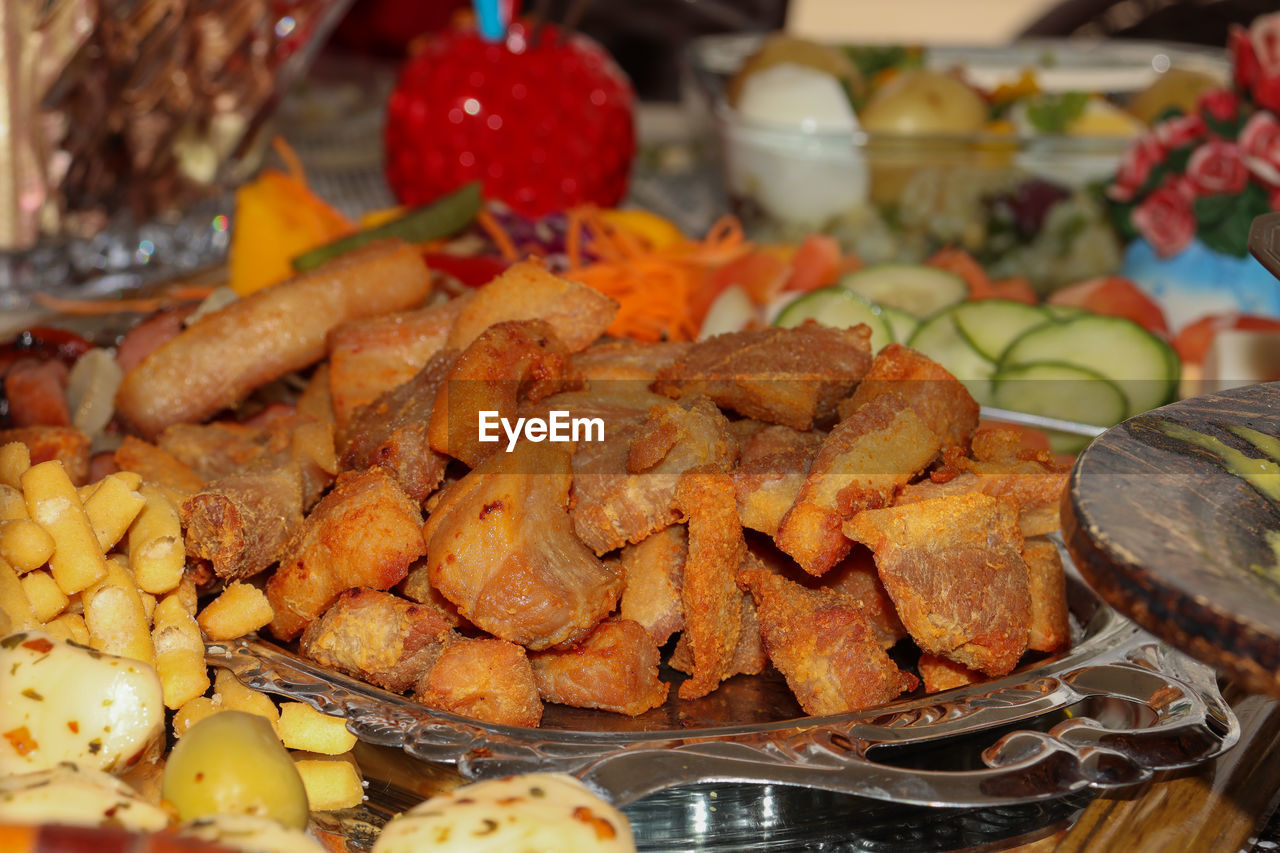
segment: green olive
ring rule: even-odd
[[[289,827],[304,828],[308,820],[309,806],[303,782],[291,758],[276,735],[269,721],[260,716],[240,711],[229,710],[216,713],[199,721],[180,738],[170,754],[163,773],[162,796],[174,806],[183,821],[216,814],[248,814],[270,817]]]
[[[1187,113],[1196,109],[1198,99],[1204,92],[1222,85],[1217,79],[1202,72],[1179,68],[1170,68],[1145,89],[1135,95],[1129,104],[1130,111],[1145,123],[1151,124],[1168,109],[1175,108]]]
[[[902,72],[874,92],[859,116],[862,126],[868,131],[907,134],[964,133],[980,130],[987,120],[988,111],[984,102],[974,89],[951,75],[929,70],[911,70]]]

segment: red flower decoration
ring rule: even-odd
[[[1196,232],[1196,224],[1191,201],[1173,185],[1165,185],[1154,191],[1133,209],[1132,222],[1142,236],[1147,239],[1159,256],[1169,257],[1177,254],[1191,244]]]
[[[1131,201],[1137,192],[1146,182],[1153,168],[1164,160],[1165,150],[1153,136],[1146,135],[1130,145],[1121,159],[1114,180],[1107,188],[1107,195],[1115,201],[1124,202]]]
[[[1203,93],[1198,100],[1198,112],[1207,115],[1220,122],[1226,122],[1235,118],[1238,114],[1241,102],[1235,92],[1227,89],[1214,89]]]
[[[1280,111],[1280,12],[1256,17],[1247,30],[1234,25],[1229,32],[1228,47],[1232,57],[1236,85],[1240,90],[1249,92],[1258,105],[1269,110]]]
[[[1244,163],[1239,145],[1217,139],[1212,139],[1197,147],[1192,153],[1188,161],[1186,175],[1187,181],[1198,195],[1225,194],[1235,194],[1241,192],[1247,184],[1249,173]]]
[[[1159,123],[1153,129],[1154,137],[1168,152],[1193,143],[1204,136],[1206,132],[1206,125],[1204,119],[1197,113],[1174,116]]]
[[[1280,186],[1280,119],[1271,113],[1257,112],[1244,125],[1239,138],[1239,144],[1245,165],[1259,180],[1273,187]]]

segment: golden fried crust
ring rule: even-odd
[[[651,635],[638,623],[624,619],[602,622],[581,644],[565,650],[550,650],[531,654],[530,660],[541,697],[544,701],[577,707],[601,709],[634,716],[661,705],[666,698],[670,686],[658,678],[659,650]]]
[[[860,547],[852,550],[848,557],[821,578],[823,588],[856,604],[866,617],[879,644],[887,650],[906,637],[907,633],[879,576],[870,552]]]
[[[303,497],[302,480],[297,463],[268,466],[222,477],[209,483],[183,500],[180,510],[188,555],[210,561],[213,572],[220,578],[232,580],[250,577],[266,569],[280,558],[290,538],[303,522]]]
[[[885,394],[873,398],[840,423],[828,434],[817,454],[797,498],[780,523],[775,539],[777,545],[809,573],[820,577],[848,554],[851,546],[841,529],[842,522],[863,510],[881,507],[890,503],[896,490],[925,468],[937,456],[940,440],[907,401],[899,395]]]
[[[269,629],[275,636],[287,640],[296,637],[346,589],[361,586],[384,591],[404,579],[411,563],[426,552],[421,532],[422,518],[417,505],[382,468],[341,474],[332,490],[317,504],[289,544],[279,567],[266,586],[266,593],[275,613]]]
[[[185,463],[155,445],[132,436],[125,436],[114,454],[115,465],[121,470],[137,472],[144,481],[163,489],[170,498],[180,500],[203,487],[206,480]]]
[[[1017,525],[1017,509],[1008,500],[970,493],[884,509],[866,510],[844,524],[844,533],[872,549],[878,571],[906,629],[923,651],[942,656],[994,677],[1011,671],[1027,647],[1031,614],[1028,568],[1021,555],[1023,540]]]
[[[32,465],[51,460],[59,460],[75,485],[84,485],[89,479],[91,451],[91,441],[88,435],[73,427],[53,426],[32,426],[0,430],[0,445],[16,442],[28,445]]]
[[[607,388],[615,383],[635,383],[647,386],[655,380],[659,371],[669,366],[685,353],[692,344],[683,341],[643,342],[626,339],[606,339],[597,342],[573,357],[574,366],[581,374],[590,387],[602,387]]]
[[[977,491],[993,497],[1003,497],[1012,501],[1018,509],[1019,526],[1024,536],[1044,535],[1060,529],[1059,508],[1069,473],[1060,467],[1027,460],[992,462],[958,459],[955,464],[961,472],[943,483],[926,480],[906,486],[894,501],[897,505]]]
[[[956,662],[926,653],[920,656],[916,667],[927,693],[934,693],[974,683],[982,679],[982,675]]]
[[[838,714],[882,704],[917,686],[917,678],[899,669],[880,646],[867,619],[856,605],[830,592],[808,589],[765,569],[749,569],[738,574],[739,583],[750,591],[755,601],[764,647],[772,663],[782,673],[804,711],[812,715]]]
[[[541,721],[542,705],[530,663],[524,649],[514,643],[492,638],[475,639],[455,637],[445,647],[429,670],[421,676],[414,688],[413,697],[423,705],[487,723],[516,726],[535,727]]]
[[[270,432],[264,427],[228,421],[215,421],[204,424],[176,424],[165,429],[155,440],[156,446],[190,467],[206,480],[214,480],[220,477],[241,472],[264,453],[271,438]]]
[[[1028,647],[1034,651],[1051,652],[1065,646],[1070,638],[1069,610],[1066,592],[1065,574],[1060,554],[1055,544],[1047,539],[1036,538],[1026,540],[1022,553],[1029,571],[1031,604],[1031,620]]]
[[[743,526],[773,536],[786,513],[794,502],[826,433],[818,430],[800,431],[785,426],[771,425],[755,431],[743,441],[741,454],[733,472],[739,517]]]
[[[680,592],[687,553],[687,529],[681,525],[673,525],[649,536],[637,544],[624,547],[619,554],[619,566],[624,580],[619,611],[620,618],[641,624],[660,646],[685,625]]]
[[[719,405],[751,418],[806,430],[833,417],[837,402],[849,393],[866,372],[871,362],[868,327],[861,325],[848,329],[837,329],[809,322],[792,329],[773,327],[722,334],[696,344],[675,363],[661,371],[653,387],[656,392],[676,399],[691,394],[705,394]]]

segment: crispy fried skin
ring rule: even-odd
[[[782,673],[804,711],[812,715],[838,714],[880,705],[917,686],[915,677],[900,670],[882,649],[862,609],[835,593],[808,589],[766,569],[749,569],[738,574],[739,583],[752,592],[765,648],[772,663]]]
[[[655,380],[659,372],[672,364],[687,351],[691,344],[683,341],[643,342],[626,339],[604,339],[593,344],[573,357],[573,363],[590,387],[608,386],[614,383],[633,382],[647,386]]]
[[[746,555],[746,548],[737,514],[732,479],[728,473],[706,468],[689,470],[679,478],[675,504],[688,523],[688,552],[681,591],[685,625],[682,637],[688,644],[692,659],[692,674],[679,688],[680,698],[693,699],[707,695],[732,673],[732,663],[742,629],[741,593],[736,584],[736,574]]]
[[[578,645],[568,649],[537,652],[529,656],[542,701],[584,708],[594,708],[634,716],[661,705],[667,697],[669,685],[658,678],[659,650],[652,636],[638,623],[624,619],[603,621]]]
[[[344,470],[360,470],[377,466],[386,469],[414,500],[422,502],[441,484],[448,459],[430,448],[427,429],[436,392],[443,384],[457,354],[452,351],[442,351],[433,356],[408,382],[383,394],[372,403],[356,412],[342,436],[341,464]]]
[[[214,480],[227,475],[239,473],[264,453],[271,436],[270,432],[262,427],[230,421],[216,421],[205,424],[176,424],[166,428],[154,441],[158,447],[192,469],[206,480]]]
[[[1049,539],[1036,538],[1025,540],[1022,553],[1028,568],[1030,581],[1031,618],[1028,647],[1034,651],[1051,652],[1067,645],[1070,639],[1069,612],[1064,568],[1058,548]]]
[[[785,426],[770,425],[756,431],[745,440],[733,475],[739,516],[743,526],[772,536],[776,534],[779,524],[796,499],[826,433],[818,430],[800,431]]]
[[[571,352],[581,351],[601,336],[613,320],[618,308],[614,300],[583,284],[564,279],[549,272],[536,261],[524,261],[513,265],[495,279],[476,291],[457,317],[447,339],[446,347],[463,350],[486,329],[499,322],[540,319],[549,323],[558,337]]]
[[[740,597],[741,628],[737,643],[726,671],[726,678],[741,674],[754,675],[764,671],[769,662],[763,645],[755,603],[750,594],[744,592]],[[681,634],[668,661],[668,665],[678,671],[691,675],[694,669],[691,646],[687,634]],[[753,567],[757,565],[752,555],[748,554],[741,568]]]
[[[149,354],[137,367],[125,374],[116,398],[116,413],[145,437],[153,438],[170,424],[199,422],[245,398],[254,388],[319,361],[325,354],[327,332],[343,322],[419,306],[431,292],[432,280],[417,248],[400,241],[387,241],[353,251],[315,270],[234,301],[193,324]]]
[[[422,519],[417,504],[379,467],[343,474],[305,520],[287,546],[279,568],[266,584],[266,594],[275,612],[269,630],[282,640],[293,639],[346,589],[357,587],[386,590],[403,580],[411,563],[426,551],[421,532]]]
[[[619,611],[620,618],[643,625],[659,647],[684,626],[681,594],[684,566],[687,554],[687,529],[681,525],[673,525],[651,535],[638,543],[623,547],[619,556],[619,567],[624,579]]]
[[[532,669],[524,648],[507,641],[491,638],[476,639],[456,637],[446,645],[432,666],[416,683],[412,696],[423,705],[487,723],[535,728],[541,720],[542,706]]]
[[[925,653],[920,656],[916,666],[927,693],[934,693],[974,683],[983,679],[982,675],[955,661]]]
[[[1031,617],[1028,568],[1022,557],[1023,538],[1017,524],[1017,510],[1008,500],[970,493],[863,512],[844,524],[845,534],[872,549],[878,571],[906,629],[923,651],[942,656],[994,677],[1011,672],[1027,647]]]
[[[83,486],[88,480],[91,455],[91,440],[88,435],[73,427],[34,426],[0,430],[0,446],[12,442],[17,442],[27,445],[32,464],[53,460],[59,460],[74,484]]]
[[[118,469],[137,472],[144,481],[160,488],[176,503],[203,487],[206,481],[188,465],[155,445],[133,436],[125,436],[113,455]]]
[[[838,424],[823,442],[796,499],[780,523],[774,541],[810,574],[821,576],[846,556],[851,546],[841,529],[841,523],[861,511],[888,505],[898,489],[933,461],[940,448],[940,440],[902,396],[887,394],[873,398]]]
[[[493,429],[494,442],[480,441],[479,416],[480,411],[496,412],[499,418],[515,419],[521,398],[535,402],[560,391],[573,390],[581,386],[581,380],[573,369],[568,351],[556,336],[551,325],[541,320],[500,322],[483,331],[460,355],[436,393],[427,434],[433,450],[453,457],[472,467],[505,445],[506,437],[501,429]]]
[[[226,580],[244,579],[262,572],[279,559],[288,541],[303,522],[303,499],[302,480],[297,464],[264,465],[239,474],[230,474],[208,483],[183,501],[180,510],[188,555],[209,561],[215,575]]]
[[[66,395],[69,370],[61,361],[23,358],[14,362],[2,374],[3,395],[8,405],[8,419],[15,428],[46,426],[57,427],[72,427],[72,418]]]
[[[865,616],[880,646],[887,650],[906,637],[907,633],[879,576],[871,554],[866,548],[854,548],[845,559],[822,578],[822,586],[831,592],[856,604]]]
[[[837,402],[849,394],[871,364],[868,327],[860,325],[850,329],[837,329],[809,322],[792,329],[774,327],[722,334],[696,344],[671,366],[661,371],[653,387],[656,392],[675,398],[704,393],[722,407],[730,409],[748,417],[805,430],[834,416]]]
[[[943,447],[957,446],[966,448],[978,425],[980,407],[965,387],[942,366],[915,350],[900,344],[889,344],[878,353],[862,381],[847,400],[841,401],[839,413],[843,420],[871,399],[886,394],[898,394],[907,399],[928,427],[941,438]]]
[[[1010,499],[1017,507],[1020,528],[1024,536],[1044,535],[1060,529],[1059,508],[1069,471],[1055,465],[1045,465],[1037,461],[986,462],[960,458],[956,464],[963,470],[951,479],[939,483],[926,480],[906,486],[894,503],[902,504],[972,492]]]
[[[432,608],[412,603],[387,592],[361,588],[345,590],[303,633],[300,644],[302,654],[319,663],[395,692],[409,689],[435,661],[444,645],[452,635],[451,626]]]
[[[572,477],[568,450],[561,444],[521,442],[511,453],[496,453],[444,492],[425,526],[430,584],[456,605],[461,615],[487,632],[535,650],[579,641],[614,609],[622,584],[617,571],[604,565],[574,536],[566,507]]]
[[[443,349],[453,323],[471,296],[467,294],[427,308],[352,321],[336,327],[328,336],[329,368],[328,382],[336,421],[339,427],[345,427],[357,410],[412,379],[431,357]]]

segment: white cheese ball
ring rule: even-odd
[[[103,653],[78,645],[65,642],[38,631],[25,631],[0,638],[0,775],[46,770],[66,762],[107,771],[124,770],[157,744],[163,733],[164,711],[160,679],[154,668],[144,663]]]
[[[838,79],[831,74],[795,63],[781,63],[750,75],[744,82],[737,104],[738,113],[749,120],[776,123],[813,131],[854,131],[858,124],[846,93]]]
[[[123,781],[100,770],[64,764],[54,768],[0,778],[0,824],[41,824],[48,823],[95,827],[111,827],[148,832],[161,830],[169,824],[168,815],[161,809],[143,799]]]
[[[285,826],[273,819],[261,816],[240,814],[220,814],[187,822],[179,827],[179,834],[248,853],[325,853],[325,848],[303,831]]]
[[[623,853],[636,850],[627,818],[572,776],[557,773],[522,775],[476,783],[430,799],[388,822],[374,848],[372,853],[400,853],[465,851],[469,853],[534,853],[566,851],[577,853]]]

